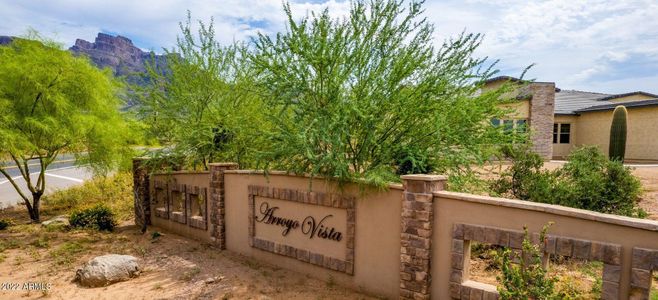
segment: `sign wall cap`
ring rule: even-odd
[[[402,175],[401,178],[403,180],[425,181],[444,181],[448,179],[448,177],[444,175],[438,175],[418,174],[409,174],[407,175]]]

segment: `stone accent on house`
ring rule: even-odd
[[[632,251],[631,287],[629,299],[649,299],[651,289],[651,285],[653,276],[652,272],[658,269],[658,250],[641,248],[634,247]]]
[[[134,204],[135,224],[140,226],[151,225],[150,213],[150,194],[149,185],[150,179],[149,172],[145,165],[146,159],[144,158],[133,158],[133,167],[132,171],[134,180],[133,184]]]
[[[522,256],[522,244],[526,234],[522,231],[511,230],[485,226],[466,224],[453,224],[451,263],[452,272],[450,278],[450,294],[453,299],[498,299],[499,295],[493,286],[469,280],[471,242],[487,243],[496,246],[508,247]],[[533,243],[539,244],[544,254],[544,260],[546,268],[550,255],[560,255],[566,257],[591,261],[600,261],[604,263],[602,282],[602,299],[619,299],[619,288],[621,280],[621,249],[620,245],[553,235],[546,235],[542,242],[538,233],[534,233],[529,235]],[[639,284],[645,284],[644,278],[645,272],[637,272]],[[653,256],[645,255],[641,261],[653,261]],[[648,266],[646,263],[642,263],[642,267]]]
[[[402,203],[401,235],[400,299],[430,299],[431,273],[431,247],[433,212],[433,193],[444,189],[447,177],[438,175],[402,175],[404,189]]]
[[[550,160],[552,156],[553,149],[552,138],[554,118],[555,83],[541,82],[543,83],[531,83],[528,87],[532,97],[530,101],[530,114],[529,123],[531,130],[531,139],[534,151],[539,154],[545,159]]]
[[[210,193],[208,205],[209,209],[210,225],[211,234],[214,244],[221,250],[226,249],[225,228],[225,191],[224,172],[228,170],[234,170],[238,169],[238,163],[209,163],[210,177]]]
[[[345,273],[350,275],[354,275],[355,231],[356,220],[355,201],[355,197],[319,192],[306,191],[282,188],[273,188],[264,186],[250,185],[248,187],[249,200],[248,229],[250,246],[258,249],[293,258],[308,263],[336,271]],[[255,196],[290,201],[307,204],[346,209],[347,211],[347,220],[345,236],[346,242],[346,252],[344,260],[326,256],[320,253],[316,253],[288,245],[262,239],[255,236]]]

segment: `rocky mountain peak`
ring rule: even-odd
[[[78,55],[86,55],[98,66],[102,68],[109,67],[119,76],[133,75],[136,73],[142,73],[146,70],[145,65],[146,61],[150,60],[152,53],[143,51],[134,45],[130,39],[119,35],[115,36],[99,32],[93,43],[82,39],[77,39],[74,45],[69,50]],[[156,62],[160,63],[164,61],[163,56],[155,55]]]

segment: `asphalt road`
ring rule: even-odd
[[[86,180],[92,178],[92,172],[87,168],[83,166],[75,166],[72,157],[67,157],[63,156],[58,161],[51,164],[46,171],[45,175],[46,185],[46,194],[50,193],[58,189],[62,189],[81,184]],[[9,181],[4,176],[0,174],[0,208],[4,208],[15,205],[22,202],[21,198]],[[18,184],[25,195],[29,197],[31,196],[27,188],[25,180],[21,177],[20,172],[16,167],[8,169],[10,175]],[[36,165],[30,167],[31,176],[30,177],[33,182],[37,181],[40,168]]]

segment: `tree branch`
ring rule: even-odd
[[[23,159],[23,164],[25,169],[25,173],[23,176],[26,181],[28,189],[34,194],[36,193],[36,191],[32,184],[30,176],[28,161],[27,159]]]
[[[2,173],[12,185],[17,192],[23,200],[24,200],[27,204],[29,200],[20,189],[17,184],[6,171],[2,168],[0,168],[0,173]]]

